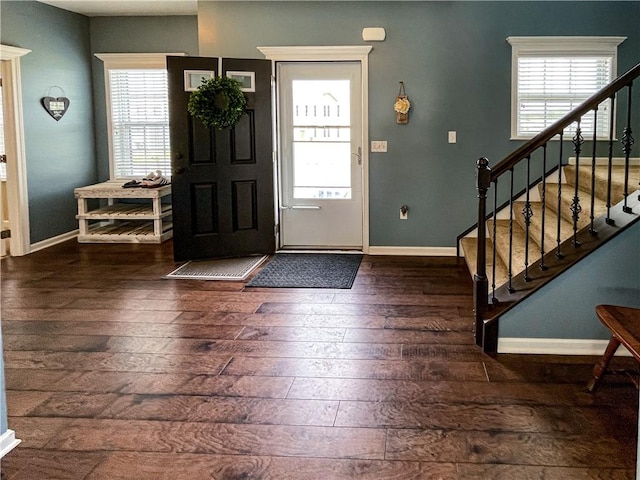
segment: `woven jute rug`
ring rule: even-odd
[[[226,280],[245,280],[252,272],[256,268],[268,257],[266,256],[252,256],[246,257],[218,259],[190,261],[168,274],[165,278],[174,279]]]

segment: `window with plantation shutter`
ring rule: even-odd
[[[561,118],[608,84],[615,78],[617,46],[625,39],[621,37],[508,37],[508,41],[512,46],[512,138],[517,139],[531,138]],[[596,115],[591,114],[584,116],[581,122],[582,135],[586,138],[593,138],[594,128],[598,138],[608,138],[611,118],[611,102],[608,100],[600,105]]]
[[[109,137],[110,169],[111,179],[134,178],[141,178],[156,170],[161,170],[164,176],[169,177],[171,173],[168,104],[168,90],[166,64],[166,56],[183,54],[95,54],[104,61]]]

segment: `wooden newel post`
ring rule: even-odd
[[[486,202],[487,194],[491,181],[491,170],[488,166],[489,162],[487,158],[481,157],[477,162],[477,179],[476,183],[478,194],[477,262],[476,262],[477,267],[474,276],[474,315],[475,319],[474,332],[476,345],[483,346],[483,325],[484,315],[488,308],[488,281],[486,269]]]

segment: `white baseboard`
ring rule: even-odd
[[[370,255],[385,255],[408,256],[456,256],[457,252],[455,247],[403,247],[387,246],[389,247],[381,246],[370,246],[368,253]]]
[[[605,340],[583,339],[556,339],[534,338],[498,338],[498,353],[525,354],[575,355],[589,355],[602,356],[609,341]],[[618,356],[632,356],[622,345],[615,354]]]
[[[30,249],[30,253],[36,252],[64,242],[77,237],[79,230],[75,230],[38,242],[31,244]]]
[[[0,436],[0,458],[4,457],[8,453],[20,443],[21,443],[21,440],[15,438],[15,431],[8,429],[5,433]]]

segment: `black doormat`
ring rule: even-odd
[[[321,288],[344,289],[351,288],[363,256],[362,254],[300,253],[284,253],[275,255],[269,262],[246,286],[251,287],[294,288]]]

